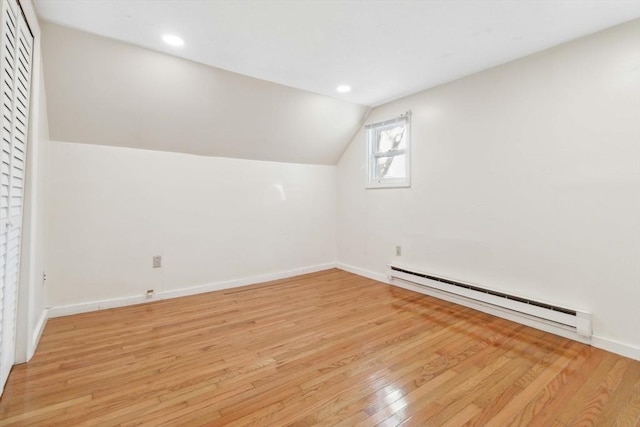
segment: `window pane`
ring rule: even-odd
[[[405,134],[405,126],[402,124],[394,127],[376,131],[377,136],[376,152],[386,152],[390,150],[404,149],[406,147]]]
[[[402,155],[386,157],[376,159],[376,172],[375,179],[392,178],[406,178],[406,169],[405,165],[406,157],[403,153]]]

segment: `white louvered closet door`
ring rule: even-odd
[[[0,163],[0,182],[1,186],[0,209],[0,392],[3,388],[15,359],[15,335],[17,308],[17,295],[20,265],[20,252],[25,172],[29,97],[30,87],[33,37],[15,0],[0,0],[2,4],[0,71],[0,131],[2,148]]]

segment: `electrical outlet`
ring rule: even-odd
[[[402,247],[398,245],[398,246],[395,247],[396,256],[401,256],[402,254]]]
[[[154,256],[153,259],[153,268],[161,268],[162,266],[162,257],[160,256]]]

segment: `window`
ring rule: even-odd
[[[410,187],[410,121],[411,113],[410,111],[397,118],[365,126],[367,133],[367,172],[368,176],[367,188],[379,188]]]

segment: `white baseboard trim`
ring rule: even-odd
[[[336,268],[355,274],[385,283],[389,284],[388,278],[385,274],[377,273],[357,267],[346,264],[341,263],[337,262],[335,266]]]
[[[622,343],[609,339],[597,336],[592,336],[592,346],[614,353],[636,360],[640,361],[640,348],[628,344]]]
[[[124,297],[60,306],[56,306],[48,308],[48,316],[52,318],[57,317],[126,306],[204,293],[250,285],[302,275],[326,270],[336,268],[336,263],[328,263],[326,264],[317,265],[297,269],[265,274],[227,281],[213,283],[192,287],[175,289],[159,292],[150,297],[145,295]]]
[[[27,350],[27,362],[32,358],[37,348],[37,346],[44,331],[47,321],[49,317],[49,310],[44,308],[37,323],[30,341],[29,346]]]
[[[594,335],[590,339],[582,337],[572,332],[548,324],[526,315],[520,316],[511,312],[492,306],[461,297],[456,296],[404,282],[395,281],[391,282],[385,274],[378,273],[338,262],[335,266],[342,270],[349,272],[388,284],[431,296],[471,308],[509,320],[529,326],[570,339],[574,340],[626,357],[636,360],[640,360],[640,348],[627,344]]]
[[[139,304],[146,302],[161,300],[159,293],[151,297],[141,296],[136,296],[116,298],[66,305],[49,307],[49,317],[54,318],[69,315],[89,312],[107,309]]]
[[[335,263],[327,263],[298,269],[266,274],[228,281],[209,284],[193,287],[164,291],[161,293],[162,299],[174,298],[178,297],[191,295],[227,289],[256,284],[270,281],[283,279],[300,275],[318,272],[330,269],[335,268]]]

